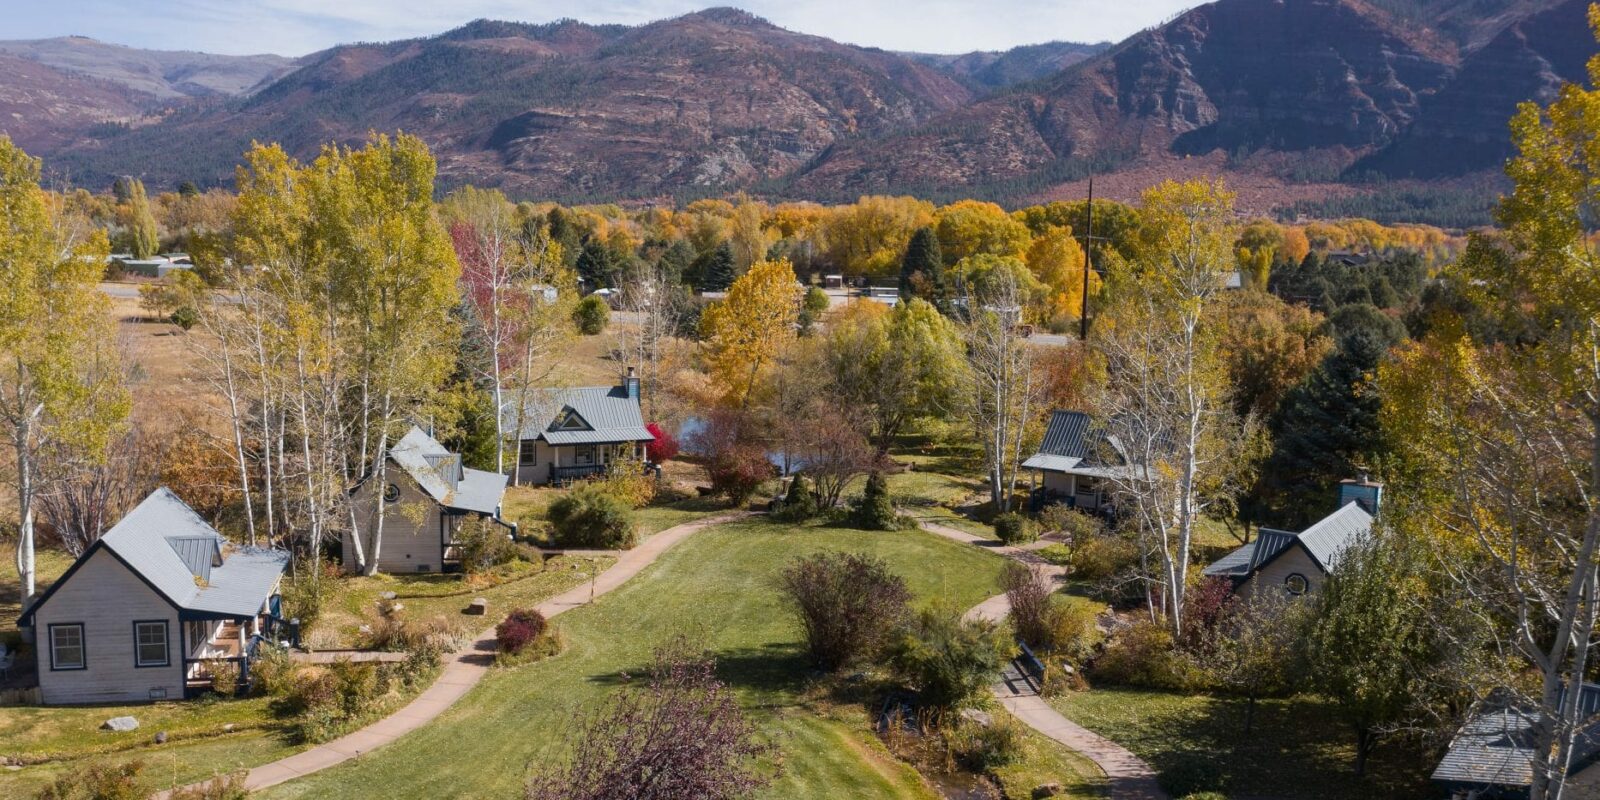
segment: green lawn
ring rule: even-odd
[[[1395,800],[1437,797],[1426,780],[1435,760],[1401,745],[1380,746],[1364,779],[1352,773],[1354,737],[1320,699],[1306,698],[1262,701],[1252,733],[1243,733],[1243,706],[1241,701],[1154,691],[1106,688],[1052,698],[1052,704],[1070,719],[1117,742],[1151,763],[1158,773],[1182,772],[1198,761],[1208,765],[1223,782],[1222,790],[1230,797],[1291,797],[1297,800],[1361,800],[1380,797]]]
[[[557,621],[568,643],[565,653],[546,661],[494,673],[439,720],[379,752],[268,792],[267,797],[367,797],[434,796],[502,798],[516,795],[530,766],[548,765],[565,755],[564,735],[577,713],[597,709],[624,673],[636,674],[647,664],[652,648],[679,632],[690,632],[718,656],[720,673],[737,691],[763,733],[780,747],[784,774],[763,796],[777,798],[933,798],[932,792],[911,769],[893,759],[870,731],[868,714],[859,704],[835,702],[809,682],[797,630],[771,585],[775,572],[796,555],[832,548],[871,552],[889,561],[910,583],[920,600],[941,598],[965,608],[994,592],[1001,559],[921,532],[872,533],[830,528],[795,528],[752,519],[705,531],[675,548],[633,581],[591,606],[572,611]],[[1078,781],[1076,773],[1059,776],[1064,785]]]
[[[670,503],[652,504],[635,510],[634,519],[640,537],[644,538],[671,527],[729,509],[725,502],[696,497]],[[551,487],[520,486],[508,488],[502,504],[502,514],[506,519],[518,522],[522,529],[522,534],[536,540],[541,537],[547,507],[567,490]]]
[[[29,797],[62,773],[88,763],[138,760],[145,764],[144,780],[150,784],[177,785],[276,760],[301,749],[287,737],[282,722],[269,711],[266,697],[80,707],[0,707],[0,757],[23,762],[24,769],[0,771],[0,797]],[[402,599],[407,617],[418,619],[442,615],[457,621],[463,632],[475,633],[491,624],[487,619],[460,613],[473,596],[489,598],[492,621],[511,608],[530,606],[586,580],[592,571],[604,569],[614,560],[561,557],[548,561],[541,571],[523,563],[505,576],[509,579],[490,587],[472,584],[460,575],[412,575],[341,578],[317,625],[347,645],[353,643],[355,627],[373,611],[379,593],[394,590]],[[137,717],[142,727],[122,734],[98,729],[105,719],[126,715]],[[153,737],[164,730],[170,741],[155,746]]]
[[[375,615],[377,602],[383,592],[394,591],[407,617],[418,620],[439,616],[461,623],[466,633],[474,633],[490,624],[481,617],[463,615],[463,609],[473,598],[482,597],[489,601],[491,618],[497,619],[512,608],[528,607],[584,581],[613,564],[613,558],[579,558],[564,556],[546,560],[542,565],[519,561],[497,567],[484,575],[468,576],[457,574],[382,574],[370,577],[347,577],[339,580],[331,598],[326,601],[313,638],[324,646],[354,646],[358,627]]]

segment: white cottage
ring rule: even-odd
[[[460,565],[453,539],[464,521],[472,516],[493,520],[511,533],[516,528],[500,519],[500,508],[507,481],[506,475],[465,467],[459,454],[452,453],[426,432],[415,426],[390,449],[388,479],[381,492],[372,480],[364,481],[353,493],[364,542],[370,548],[372,527],[376,525],[375,501],[380,495],[386,504],[382,541],[378,553],[378,568],[386,573],[450,571]],[[343,563],[348,571],[355,569],[357,562],[352,539],[347,533],[342,539]]]
[[[517,461],[513,468],[518,484],[562,484],[603,473],[609,463],[623,456],[643,461],[645,445],[655,439],[644,424],[640,407],[639,380],[630,372],[620,385],[563,389],[543,389],[530,392],[521,408],[514,400],[501,410],[503,426],[517,441]]]
[[[1034,495],[1042,502],[1062,502],[1081,509],[1095,511],[1107,508],[1111,502],[1115,481],[1139,474],[1114,436],[1104,435],[1087,414],[1077,411],[1055,410],[1052,414],[1038,451],[1023,463],[1023,468],[1033,470],[1035,478]]]
[[[42,702],[49,704],[120,703],[183,698],[212,689],[208,663],[218,660],[235,662],[245,678],[259,642],[280,622],[278,590],[289,555],[284,551],[233,546],[167,488],[157,489],[88,549],[23,613],[18,625],[33,632]]]

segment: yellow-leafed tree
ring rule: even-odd
[[[789,263],[783,260],[755,262],[748,271],[733,282],[725,299],[708,307],[701,318],[700,331],[705,341],[704,358],[714,385],[722,390],[724,402],[741,408],[749,405],[763,375],[775,365],[785,346],[795,337],[801,297],[801,288]]]

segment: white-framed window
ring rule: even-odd
[[[170,665],[170,651],[168,625],[166,620],[154,620],[134,622],[135,648],[135,667],[162,667]]]
[[[533,466],[537,465],[537,440],[527,439],[519,441],[519,464],[526,466]]]
[[[86,668],[86,650],[83,624],[79,623],[65,623],[48,625],[50,644],[51,669],[56,671],[63,670],[80,670]]]
[[[1284,583],[1286,591],[1293,596],[1298,596],[1306,594],[1309,590],[1309,582],[1305,575],[1298,573],[1292,573],[1286,577]]]

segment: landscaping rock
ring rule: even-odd
[[[991,715],[981,710],[973,708],[968,708],[960,710],[960,716],[965,719],[985,728],[992,726],[993,720]]]
[[[165,730],[157,733],[154,739],[155,744],[165,744],[168,740],[168,734]]]
[[[235,727],[235,723],[227,723],[222,727],[223,733],[230,733],[234,731]]]
[[[1056,796],[1062,793],[1063,788],[1060,783],[1052,782],[1038,786],[1034,788],[1031,795],[1034,800],[1042,800],[1042,798],[1047,798]]]
[[[139,722],[134,716],[122,716],[112,718],[107,720],[102,724],[101,729],[119,732],[133,731],[139,727]]]
[[[488,612],[488,602],[486,598],[479,597],[471,601],[465,612],[470,615],[486,615]]]
[[[393,591],[384,591],[379,596],[381,600],[391,601],[397,599],[397,593]]]

